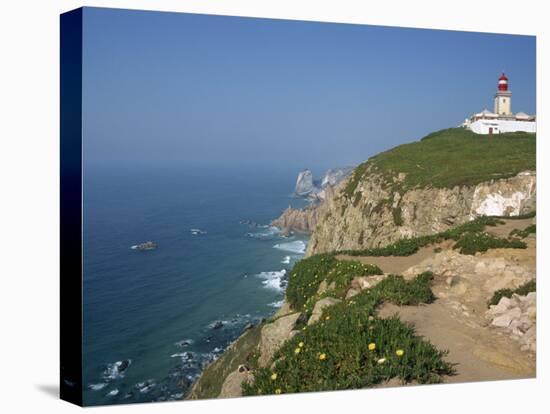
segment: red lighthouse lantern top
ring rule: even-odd
[[[508,89],[508,79],[504,73],[501,73],[503,74],[499,77],[498,84],[498,90],[501,91],[507,91]]]

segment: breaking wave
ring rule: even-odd
[[[295,241],[284,243],[280,243],[273,246],[275,248],[280,250],[287,251],[299,254],[304,254],[306,250],[306,246],[307,246],[305,242],[301,240],[297,240]]]
[[[283,269],[279,271],[260,272],[257,276],[262,279],[263,279],[262,283],[265,288],[277,290],[282,292],[286,288],[287,282],[287,270]]]

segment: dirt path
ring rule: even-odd
[[[477,275],[472,272],[473,266],[467,269],[459,267],[449,273],[456,276],[450,280],[447,275],[436,273],[432,288],[437,299],[433,304],[417,306],[398,306],[388,303],[381,306],[378,313],[382,317],[389,317],[397,314],[402,321],[413,324],[418,334],[424,337],[439,349],[448,350],[447,360],[456,364],[457,375],[446,378],[446,382],[460,382],[531,378],[535,376],[536,366],[535,355],[520,351],[520,344],[497,328],[490,327],[485,317],[488,292],[484,290],[484,283],[493,275]],[[421,248],[416,254],[405,257],[358,257],[342,255],[336,257],[341,260],[355,260],[378,265],[384,272],[401,274],[415,265],[419,271],[435,254],[434,249],[440,246],[443,250],[452,249],[452,241],[447,241],[441,244]],[[499,258],[534,272],[536,263],[536,239],[532,236],[523,240],[527,243],[527,249],[492,249],[479,255],[479,259],[488,258]],[[498,237],[507,237],[513,229],[523,229],[533,223],[532,218],[518,220],[503,220],[504,224],[493,227],[487,226],[486,231]]]
[[[496,226],[486,226],[485,231],[496,236],[505,238],[509,236],[510,232],[514,229],[518,229],[522,230],[529,226],[529,225],[533,224],[533,218],[529,218],[525,219],[503,219],[504,223]]]
[[[464,317],[460,311],[452,312],[450,308],[439,301],[432,304],[423,306],[404,306],[400,307],[389,303],[383,305],[379,311],[379,316],[388,317],[397,313],[402,321],[412,323],[415,327],[419,335],[423,336],[439,349],[448,350],[450,354],[445,358],[450,362],[459,364],[455,367],[457,375],[448,377],[445,382],[462,382],[530,378],[535,376],[535,361],[520,351],[517,344],[492,330],[478,326],[478,322]]]
[[[391,256],[385,257],[337,255],[336,258],[339,260],[347,260],[358,261],[367,264],[373,264],[381,268],[386,273],[401,274],[407,269],[420,263],[425,259],[433,255],[436,248],[449,248],[451,241],[445,241],[443,243],[420,248],[417,253],[409,256]]]

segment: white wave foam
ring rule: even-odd
[[[109,384],[106,383],[99,383],[95,384],[89,384],[88,388],[94,391],[98,391],[104,388]]]
[[[140,393],[146,393],[156,386],[156,384],[153,379],[148,379],[148,380],[136,384],[135,387]]]
[[[190,339],[183,339],[183,340],[176,342],[175,345],[179,347],[186,347],[193,344],[194,342],[194,340]]]
[[[286,286],[286,282],[285,278],[287,270],[283,269],[279,271],[261,272],[257,276],[263,279],[262,284],[267,288],[276,290],[283,291]]]
[[[289,256],[285,256],[283,260],[280,262],[283,264],[290,264],[291,257]]]
[[[306,246],[307,246],[305,242],[301,240],[297,240],[295,241],[284,243],[280,243],[273,246],[275,248],[280,250],[287,251],[299,254],[304,254],[306,250]]]
[[[284,303],[284,300],[279,300],[281,301],[276,301],[268,304],[268,306],[279,309]]]
[[[278,235],[282,232],[279,228],[272,226],[260,226],[258,227],[266,229],[265,231],[255,232],[251,232],[247,233],[247,236],[253,238],[270,238]]]
[[[131,364],[131,360],[125,360],[123,361],[118,361],[114,363],[108,364],[106,369],[103,375],[104,379],[109,380],[113,380],[123,378],[127,369]]]
[[[106,395],[107,397],[111,397],[115,396],[119,394],[119,390],[118,389],[114,389],[112,390],[108,393]]]

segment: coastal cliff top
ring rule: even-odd
[[[474,185],[491,180],[511,177],[523,171],[534,171],[536,166],[536,134],[521,132],[501,134],[491,136],[479,135],[462,128],[452,128],[438,131],[430,134],[418,141],[398,146],[387,151],[375,155],[357,167],[344,189],[345,194],[351,196],[361,181],[373,173],[380,173],[389,185],[397,184],[404,190],[419,187],[450,188],[465,185]]]

